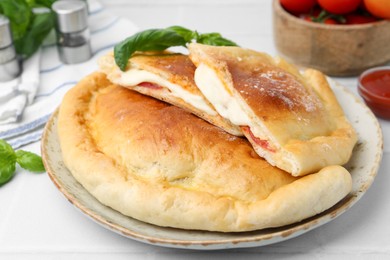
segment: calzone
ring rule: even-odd
[[[120,85],[169,103],[182,108],[200,117],[232,134],[242,136],[242,132],[239,127],[233,124],[228,120],[220,116],[209,102],[203,95],[196,86],[194,80],[194,73],[196,68],[187,55],[176,53],[162,52],[150,52],[148,53],[138,53],[132,56],[129,60],[128,65],[125,71],[121,71],[115,63],[113,53],[109,53],[99,59],[99,63],[100,71],[106,74],[110,81]]]
[[[294,177],[286,172],[272,166],[256,154],[251,146],[245,138],[234,136],[180,108],[168,104],[111,83],[103,73],[95,73],[82,80],[66,94],[60,107],[58,118],[58,132],[64,163],[76,179],[94,196],[102,203],[130,217],[156,225],[175,228],[230,232],[248,231],[291,224],[317,214],[333,206],[351,191],[351,175],[342,166],[328,166],[316,173],[301,177]]]
[[[323,74],[316,70],[308,69],[302,74],[293,66],[281,59],[275,59],[266,54],[238,47],[216,47],[193,43],[189,47],[191,59],[197,67],[195,74],[195,81],[198,87],[220,115],[235,125],[240,127],[258,154],[272,164],[296,176],[300,176],[317,171],[328,165],[341,165],[348,162],[357,139],[357,135],[345,116],[343,111]]]

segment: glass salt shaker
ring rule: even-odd
[[[0,15],[0,82],[4,82],[9,81],[16,78],[21,72],[21,64],[17,56],[13,42],[12,36],[10,28],[10,24],[9,20],[6,16]]]
[[[80,63],[88,60],[92,57],[92,53],[90,43],[90,32],[88,26],[88,8],[85,1],[75,0],[69,0],[65,1],[57,1],[51,6],[56,15],[56,23],[57,45],[59,56],[62,62],[66,64],[71,64]]]

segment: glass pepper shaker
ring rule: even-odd
[[[14,45],[10,28],[10,24],[9,20],[6,16],[0,15],[0,82],[4,82],[9,81],[16,78],[21,72],[21,64],[18,59],[16,53]]]
[[[56,23],[57,45],[59,56],[62,62],[66,64],[71,64],[80,63],[88,60],[92,57],[92,53],[90,43],[90,34],[88,26],[88,8],[85,1],[75,0],[69,0],[65,1],[57,1],[51,6],[56,15]]]

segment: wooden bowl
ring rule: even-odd
[[[328,75],[337,76],[354,76],[369,68],[385,64],[390,61],[390,20],[384,20],[372,23],[353,25],[332,25],[309,22],[299,18],[287,12],[280,4],[279,0],[274,0],[273,5],[273,13],[274,39],[276,47],[281,56],[287,60],[301,66],[314,68],[319,70]]]

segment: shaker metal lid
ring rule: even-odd
[[[57,30],[63,33],[67,33],[78,32],[87,28],[88,24],[88,10],[87,5],[85,1],[75,0],[65,0],[67,1],[61,0],[63,1],[56,1],[52,6],[52,8],[56,14],[57,26]]]
[[[10,24],[9,19],[5,16],[0,14],[0,48],[3,48],[8,46],[12,44],[12,37],[10,28]]]

